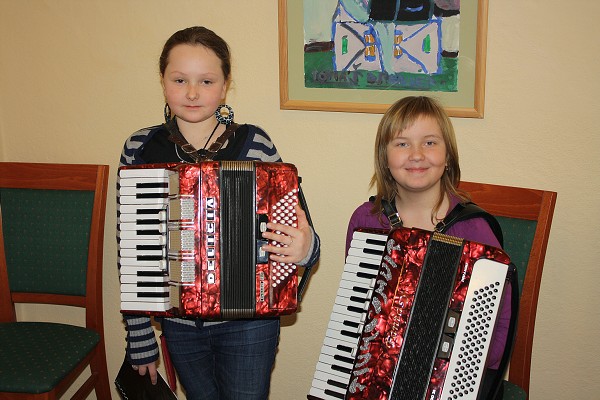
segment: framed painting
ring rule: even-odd
[[[457,117],[483,118],[484,109],[488,0],[342,0],[279,0],[280,109],[331,111],[365,113],[383,113],[399,98],[412,95],[427,95],[439,99],[450,116]]]

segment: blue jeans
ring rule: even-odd
[[[164,319],[163,324],[163,331],[172,361],[184,389],[188,400],[264,400],[268,398],[271,375],[278,343],[280,326],[279,318],[272,319],[231,321],[220,324],[205,326],[199,320],[196,327],[181,324]]]

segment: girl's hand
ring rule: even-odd
[[[149,373],[150,378],[153,385],[157,385],[157,371],[156,362],[152,362],[152,363],[141,365],[132,365],[133,370],[137,370],[140,375],[146,375],[146,373]]]
[[[302,260],[307,256],[310,249],[313,234],[305,213],[298,204],[295,207],[297,218],[297,227],[276,223],[268,223],[266,227],[270,230],[262,233],[262,237],[269,240],[269,244],[262,246],[263,250],[270,253],[270,259],[277,262],[293,263],[297,263]],[[284,246],[272,245],[272,241],[277,242]]]

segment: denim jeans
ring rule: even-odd
[[[199,320],[196,326],[183,325],[166,319],[163,322],[163,331],[172,361],[184,389],[188,400],[264,400],[268,398],[271,373],[278,344],[280,324],[278,317],[273,319],[229,321],[225,323],[205,326]]]

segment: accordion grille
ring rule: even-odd
[[[415,298],[415,306],[413,310],[402,351],[402,357],[397,369],[391,399],[423,399],[427,391],[429,380],[437,352],[438,343],[443,331],[444,318],[452,292],[456,274],[462,251],[462,243],[450,243],[440,240],[431,240],[423,268],[419,285]]]
[[[254,237],[255,229],[255,172],[252,162],[222,162],[220,176],[221,186],[221,263],[222,267],[221,284],[221,310],[223,318],[247,318],[254,316],[255,306],[255,273],[256,246]]]

